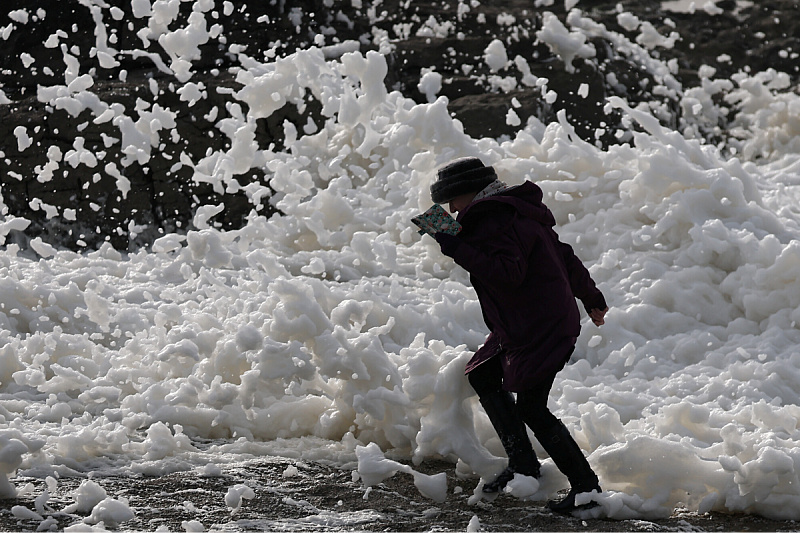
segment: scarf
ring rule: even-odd
[[[503,182],[499,180],[495,180],[475,195],[473,202],[498,194],[503,192],[509,189],[509,186]]]

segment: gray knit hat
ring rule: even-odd
[[[476,157],[465,157],[453,161],[439,168],[437,172],[437,180],[430,186],[431,196],[434,203],[439,204],[444,204],[463,194],[480,191],[497,179],[493,166],[486,166]]]

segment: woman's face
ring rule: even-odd
[[[461,195],[454,198],[449,202],[449,209],[451,213],[457,213],[461,211],[467,207],[473,200],[477,193],[468,193]]]

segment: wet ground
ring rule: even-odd
[[[219,476],[205,477],[192,473],[178,473],[157,477],[94,477],[111,497],[126,500],[136,517],[119,525],[120,530],[161,531],[212,530],[235,531],[466,531],[477,526],[483,531],[799,531],[800,523],[773,521],[754,516],[717,514],[699,515],[682,511],[665,520],[584,520],[551,514],[540,502],[527,502],[505,495],[472,505],[468,503],[476,481],[458,479],[451,464],[433,461],[417,468],[428,474],[446,472],[448,477],[448,499],[440,504],[423,497],[415,487],[411,476],[399,473],[379,485],[367,488],[359,481],[354,481],[352,471],[314,463],[298,463],[289,459],[256,459],[227,467]],[[0,531],[17,531],[58,530],[81,523],[85,515],[60,512],[74,501],[73,494],[84,478],[61,478],[55,492],[43,502],[44,480],[17,477],[11,481],[19,488],[31,483],[34,489],[29,494],[14,500],[0,500]],[[241,506],[234,513],[224,500],[229,489],[239,483],[253,488],[254,498],[241,500]],[[19,518],[10,511],[15,505],[37,510],[37,497],[40,514],[51,522]]]

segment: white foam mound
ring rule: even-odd
[[[356,448],[356,456],[358,460],[358,474],[365,485],[369,487],[379,483],[398,472],[406,473],[413,476],[415,485],[423,495],[437,502],[445,502],[447,494],[447,487],[446,474],[442,472],[434,475],[427,475],[417,471],[407,465],[385,458],[382,451],[374,442],[366,446],[360,446]]]
[[[780,90],[784,79],[778,72],[746,76],[684,95],[698,125],[715,117],[714,94],[723,88],[741,111],[736,120],[741,139],[734,155],[703,143],[697,133],[665,130],[648,111],[615,98],[608,104],[627,116],[631,143],[602,150],[577,138],[565,116],[546,126],[532,120],[511,139],[473,139],[450,115],[445,98],[418,105],[385,87],[386,59],[378,52],[349,51],[333,59],[317,48],[274,60],[245,58],[236,78],[244,87],[228,97],[239,112],[219,127],[231,138],[230,148],[192,162],[196,179],[235,189],[237,176],[252,168],[264,168],[276,193],[272,199],[283,214],[268,219],[254,215],[239,231],[220,232],[207,222],[222,208],[208,205],[198,210],[195,232],[163,237],[149,250],[124,255],[107,247],[84,255],[61,251],[37,241],[38,262],[20,257],[12,244],[0,253],[0,493],[14,496],[13,472],[46,473],[87,469],[154,474],[224,464],[242,454],[290,453],[297,458],[353,463],[368,486],[395,472],[410,473],[422,493],[439,502],[447,496],[443,476],[427,477],[381,454],[389,449],[418,463],[433,456],[459,460],[459,469],[486,477],[502,467],[502,448],[463,375],[464,363],[488,333],[466,273],[441,254],[434,240],[415,233],[408,218],[430,205],[429,185],[436,167],[460,155],[480,155],[507,183],[537,182],[558,222],[557,231],[587,264],[612,308],[602,329],[585,322],[574,361],[557,378],[550,405],[573,432],[603,482],[602,507],[609,517],[664,517],[679,505],[695,511],[738,511],[799,520],[800,414],[800,247],[798,243],[798,95]],[[127,157],[145,163],[175,119],[171,110],[155,106],[132,117],[97,100],[88,80],[72,69],[63,84],[39,89],[40,100],[75,113],[87,108],[117,128]],[[191,80],[191,62],[210,29],[207,3],[200,2],[188,26],[179,31],[157,18],[149,1],[132,4],[147,29],[140,37],[164,47],[187,100],[203,97]],[[285,151],[259,147],[254,140],[255,121],[289,103],[302,104],[308,93],[321,103],[325,120],[302,133],[287,124]],[[541,35],[566,60],[593,55],[582,35],[622,39],[573,11],[567,27],[552,21]],[[91,524],[123,522],[131,512],[127,505],[83,485],[75,495],[75,510],[91,511]],[[634,43],[628,43],[666,91],[681,91],[667,66]],[[26,227],[27,221],[6,217],[0,220],[0,236]],[[76,164],[92,165],[97,156],[75,145]],[[247,190],[255,204],[272,194],[257,186]],[[487,57],[499,70],[502,53],[496,46]],[[226,440],[199,449],[195,438]],[[27,133],[20,129],[15,140],[25,147]],[[233,491],[232,505],[250,493]],[[424,84],[435,97],[434,77]]]

